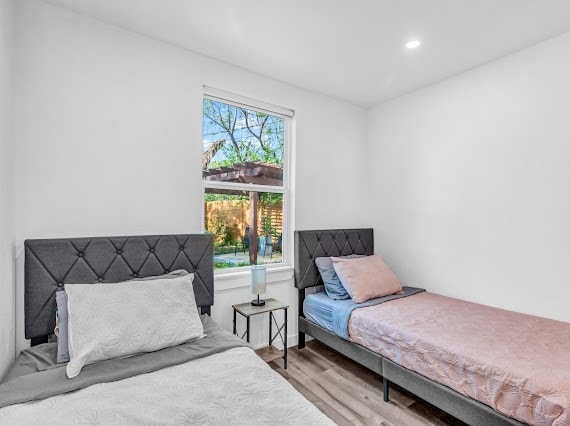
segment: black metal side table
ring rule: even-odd
[[[283,343],[283,352],[284,368],[287,369],[287,314],[289,305],[288,305],[270,297],[269,299],[265,299],[265,305],[261,306],[253,306],[250,302],[234,305],[233,306],[233,333],[238,336],[236,320],[237,314],[238,313],[246,318],[246,330],[240,338],[246,337],[247,342],[250,343],[250,317],[259,314],[269,312],[269,345],[272,345],[278,335]],[[282,309],[284,312],[284,319],[283,324],[279,325],[273,311]],[[275,324],[277,331],[274,335],[273,331],[273,323]]]

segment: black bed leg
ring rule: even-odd
[[[383,378],[383,398],[384,402],[389,402],[389,380],[388,380],[385,378]]]
[[[303,349],[305,346],[305,333],[299,332],[298,333],[298,349]]]
[[[301,318],[304,318],[304,311],[305,289],[299,289],[298,294],[298,309],[299,321],[301,321]],[[298,349],[303,349],[305,346],[305,333],[301,332],[299,329],[299,323],[298,325]]]

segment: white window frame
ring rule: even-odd
[[[242,190],[249,191],[279,193],[283,194],[283,215],[282,263],[265,264],[268,271],[281,271],[288,275],[292,267],[292,254],[290,249],[293,237],[292,203],[290,199],[291,193],[291,140],[294,111],[268,103],[210,87],[204,85],[204,93],[203,98],[267,114],[284,118],[283,177],[283,186],[276,186],[227,182],[218,182],[202,180],[202,200],[204,200],[205,188]],[[216,278],[233,277],[249,273],[251,265],[238,267],[219,269],[214,271]],[[204,202],[202,202],[202,232],[205,232],[205,215]]]

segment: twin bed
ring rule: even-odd
[[[0,385],[0,425],[37,424],[198,424],[202,425],[279,424],[329,425],[333,423],[257,356],[245,342],[215,324],[208,315],[214,301],[213,256],[213,238],[207,235],[165,235],[128,237],[33,240],[25,241],[25,333],[33,345],[19,356],[16,365]],[[175,270],[184,270],[194,275],[191,286],[205,337],[159,350],[126,357],[110,358],[85,366],[76,377],[69,379],[64,364],[56,364],[57,343],[50,343],[55,325],[56,300],[55,295],[70,283],[95,284],[130,282],[150,277],[160,277]],[[153,303],[137,306],[133,298],[119,301],[130,311],[139,311],[141,322],[148,311],[154,308]],[[117,321],[130,314],[117,309],[113,314]],[[163,283],[165,287],[172,284],[154,280],[152,285]],[[156,297],[164,297],[163,293],[155,290]],[[126,335],[124,345],[133,336]],[[174,319],[165,316],[166,324]],[[152,284],[142,282],[141,288]],[[94,313],[102,312],[99,305]],[[94,300],[90,308],[97,307]]]
[[[322,286],[323,282],[315,263],[316,258],[329,256],[370,255],[374,253],[372,229],[298,231],[295,235],[295,283],[299,291],[299,348],[304,347],[306,333],[384,377],[384,398],[387,402],[390,381],[395,383],[467,423],[474,425],[534,424],[539,425],[570,425],[570,324],[493,308],[433,294],[417,289],[404,287],[405,296],[373,301],[358,305],[349,300],[332,300],[324,293],[307,294],[307,289]]]
[[[17,424],[279,424],[312,425],[333,423],[258,357],[248,345],[213,322],[209,315],[214,300],[211,235],[169,235],[128,237],[33,240],[25,241],[25,332],[33,347],[21,353],[15,366],[0,385],[0,424]],[[295,235],[295,284],[299,291],[299,347],[304,348],[306,333],[382,376],[386,402],[391,381],[471,425],[535,424],[561,426],[570,424],[570,324],[478,305],[407,287],[402,294],[377,302],[355,305],[349,301],[332,301],[323,293],[307,294],[307,289],[318,289],[323,283],[314,261],[318,257],[374,254],[372,229],[297,231]],[[193,275],[191,287],[205,337],[146,353],[110,358],[85,366],[78,376],[68,380],[64,366],[56,362],[57,343],[49,343],[55,326],[56,293],[70,283],[115,283],[161,276],[182,269]],[[134,300],[124,300],[131,309],[139,309]]]

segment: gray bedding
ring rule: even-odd
[[[207,315],[203,315],[202,320],[206,337],[198,340],[154,352],[137,355],[131,357],[107,360],[90,365],[84,368],[79,376],[69,380],[66,375],[65,364],[56,364],[57,344],[53,343],[42,344],[23,351],[18,358],[14,367],[0,385],[0,408],[14,404],[43,399],[51,396],[74,391],[99,383],[116,381],[141,374],[148,373],[228,350],[232,348],[249,345],[237,337],[226,331],[218,325]]]

